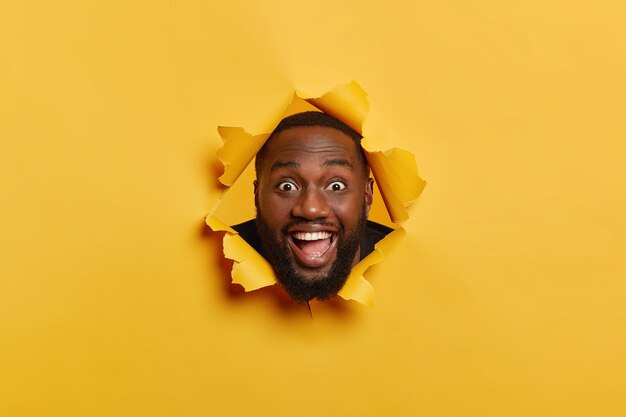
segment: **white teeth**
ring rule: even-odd
[[[329,232],[317,232],[311,233],[297,232],[293,234],[294,239],[309,241],[327,239],[331,237],[333,235]]]

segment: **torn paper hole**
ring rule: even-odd
[[[218,157],[224,167],[224,173],[218,178],[227,188],[206,217],[206,223],[213,231],[224,232],[223,245],[225,257],[234,261],[231,273],[233,282],[242,285],[247,292],[278,283],[271,265],[234,230],[218,218],[215,214],[229,188],[238,180],[270,135],[270,133],[255,135],[249,134],[241,127],[219,127],[218,131],[224,142],[223,146],[218,152]],[[385,151],[370,149],[363,140],[363,149],[390,219],[395,225],[408,219],[407,207],[419,197],[426,183],[419,177],[414,155],[408,151],[396,148]],[[339,86],[320,97],[314,98],[302,98],[296,94],[281,118],[276,120],[275,127],[284,117],[307,111],[319,111],[324,112],[342,121],[365,138],[366,134],[362,128],[369,109],[369,105],[366,94],[355,81]],[[372,286],[364,277],[364,273],[369,267],[382,261],[386,254],[406,232],[399,226],[375,245],[375,250],[353,267],[345,285],[337,294],[347,300],[354,300],[370,307],[374,304],[374,294]],[[249,203],[254,203],[252,194]]]

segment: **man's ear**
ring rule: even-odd
[[[373,191],[374,179],[372,178],[368,178],[365,185],[365,201],[366,217],[370,216],[369,215],[370,210],[373,203]]]
[[[253,182],[254,192],[254,196],[255,208],[258,209],[258,180],[254,180]]]

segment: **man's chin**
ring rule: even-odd
[[[332,265],[325,266],[317,268],[309,268],[303,267],[297,263],[294,262],[293,267],[293,271],[299,278],[303,282],[311,284],[318,283],[322,282],[328,278],[331,271],[330,270]]]
[[[313,268],[301,265],[293,256],[290,250],[287,249],[281,259],[274,262],[274,267],[278,280],[288,293],[295,301],[302,302],[306,302],[314,298],[321,300],[326,300],[338,293],[345,284],[350,273],[351,264],[345,262],[337,261],[336,256],[332,257],[329,262],[319,267]]]
[[[331,273],[307,270],[302,271],[295,267],[290,273],[277,273],[277,279],[291,297],[293,299],[298,302],[307,302],[312,299],[325,300],[330,298],[338,293],[345,284],[349,275],[349,271],[344,273]]]

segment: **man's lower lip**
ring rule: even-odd
[[[320,268],[330,264],[334,256],[337,242],[337,236],[333,235],[331,242],[328,248],[321,254],[310,255],[301,250],[294,242],[292,238],[288,238],[289,246],[295,260],[300,265],[307,268]]]

